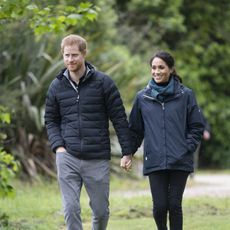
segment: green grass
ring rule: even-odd
[[[65,230],[63,218],[60,194],[56,181],[52,182],[44,182],[34,183],[33,185],[16,181],[15,186],[17,192],[15,198],[10,198],[0,199],[0,213],[6,213],[9,217],[8,226],[0,226],[0,230]],[[111,183],[110,208],[111,215],[108,226],[108,230],[156,230],[152,214],[151,199],[150,194],[143,196],[132,196],[128,197],[122,195],[128,190],[138,191],[139,190],[148,189],[148,183],[147,179],[131,180],[126,178],[112,178]],[[195,198],[188,198],[184,199],[184,230],[223,230],[230,229],[230,224],[229,220],[230,214],[230,197],[226,198],[216,198],[199,197]],[[88,206],[88,199],[83,189],[81,202],[82,206],[82,217],[84,225],[84,230],[91,230],[91,212]]]

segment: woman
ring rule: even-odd
[[[130,127],[134,140],[136,151],[144,139],[144,164],[143,173],[149,177],[149,181],[153,202],[153,214],[158,230],[167,230],[167,213],[169,213],[169,220],[170,230],[182,230],[183,226],[182,203],[182,198],[188,176],[193,170],[193,154],[201,138],[204,127],[198,106],[192,90],[186,87],[181,83],[180,78],[176,73],[174,66],[174,59],[170,54],[164,51],[159,51],[150,60],[152,78],[145,89],[141,90],[137,95],[130,115]]]

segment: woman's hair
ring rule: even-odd
[[[61,43],[61,50],[62,54],[64,51],[64,47],[67,46],[77,45],[79,49],[80,52],[82,52],[86,51],[87,47],[87,43],[85,39],[78,35],[71,34],[67,36],[63,38],[63,39]]]
[[[151,58],[149,63],[152,68],[152,63],[153,59],[157,57],[158,58],[162,59],[167,65],[170,69],[173,69],[172,75],[178,78],[179,81],[182,82],[182,80],[180,76],[176,73],[175,67],[175,63],[174,59],[171,54],[165,51],[160,51],[156,52]]]

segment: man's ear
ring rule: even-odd
[[[82,52],[82,55],[85,57],[87,54],[87,50],[85,48]]]

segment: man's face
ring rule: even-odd
[[[63,52],[63,57],[64,63],[67,69],[71,72],[77,72],[84,66],[85,60],[85,52],[80,52],[78,46],[76,45],[73,45],[69,46],[65,46]]]

